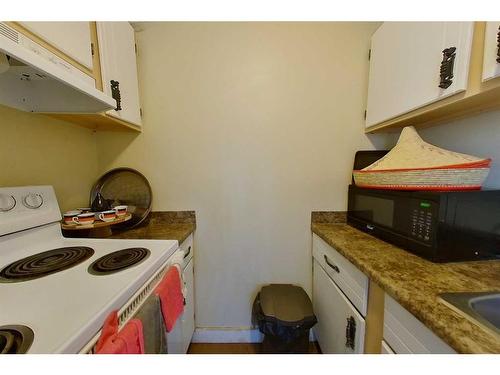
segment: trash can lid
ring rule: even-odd
[[[262,288],[260,292],[260,305],[263,313],[266,317],[275,319],[286,322],[298,322],[308,318],[314,317],[311,301],[305,291],[300,287],[289,284],[271,284]]]

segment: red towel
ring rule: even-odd
[[[118,317],[116,309],[108,315],[103,326],[101,335],[96,346],[96,354],[144,354],[144,340],[142,322],[138,319],[133,319],[128,322],[119,333],[118,330]]]
[[[164,277],[155,290],[155,294],[160,297],[162,313],[166,328],[168,333],[172,330],[178,318],[184,311],[184,300],[181,287],[181,278],[177,267],[171,265]]]

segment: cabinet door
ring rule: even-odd
[[[493,22],[487,22],[486,25],[484,48],[483,66],[483,70],[482,79],[484,81],[500,76],[500,21]]]
[[[140,107],[135,44],[134,30],[128,22],[98,22],[97,27],[103,87],[104,92],[112,97],[111,81],[118,82],[121,104],[121,109],[108,111],[106,114],[139,126],[141,125]]]
[[[90,22],[20,22],[20,24],[28,30],[84,66],[92,70],[93,66],[92,55],[90,29]]]
[[[188,264],[185,268],[183,272],[183,279],[185,284],[186,290],[186,303],[182,317],[181,316],[183,337],[184,353],[186,353],[189,347],[194,331],[195,327],[194,316],[194,268],[193,259],[191,259]]]
[[[179,318],[171,331],[167,333],[167,354],[185,354],[183,338],[182,325],[180,318]]]
[[[382,339],[381,348],[381,354],[395,354],[395,353],[389,345],[383,340]]]
[[[367,127],[377,124],[439,100],[462,91],[466,90],[473,31],[473,22],[384,22],[372,37],[366,120]],[[440,88],[440,70],[443,57],[443,50],[450,47],[456,47],[452,83],[448,88]]]
[[[317,324],[313,328],[316,337],[323,353],[363,353],[364,347],[365,321],[349,301],[321,267],[315,259],[313,265],[313,307],[318,320]],[[354,322],[355,328],[353,328],[354,332],[353,348],[347,345],[347,341],[348,321]]]
[[[384,327],[383,336],[384,340],[396,354],[451,354],[456,353],[453,349],[402,306],[395,300],[387,294],[385,294],[384,321]]]

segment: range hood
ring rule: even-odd
[[[95,82],[93,78],[87,75],[17,31],[0,22],[0,104],[25,111],[47,113],[96,113],[105,111],[116,107],[116,101],[112,98],[95,88]]]

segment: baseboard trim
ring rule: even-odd
[[[196,328],[191,341],[193,343],[260,343],[263,339],[263,334],[257,329],[232,327],[224,328],[219,327],[205,328],[198,327]],[[311,328],[309,335],[309,340],[312,342],[317,341],[313,330]]]
[[[262,342],[263,336],[261,332],[257,329],[232,327],[224,328],[216,327],[218,328],[196,328],[192,338],[191,342],[196,343],[258,343]]]

